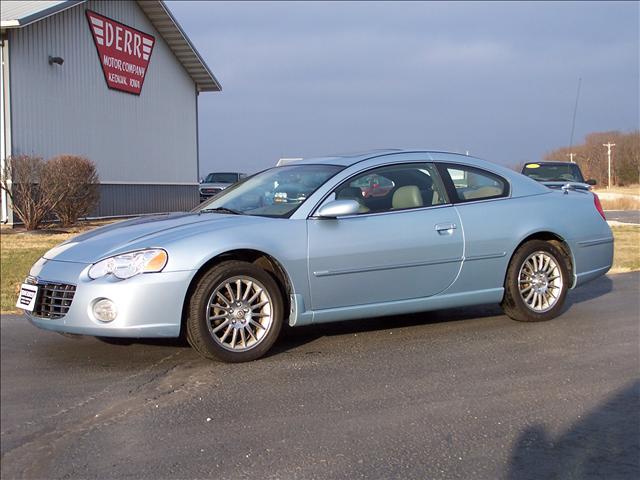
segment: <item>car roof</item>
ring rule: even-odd
[[[293,162],[287,165],[323,164],[334,165],[338,165],[347,167],[368,159],[385,156],[397,156],[397,161],[403,161],[402,155],[409,154],[423,153],[431,155],[434,154],[441,154],[452,155],[467,160],[476,160],[481,163],[486,161],[478,158],[458,153],[438,150],[424,149],[397,149],[379,149],[362,152],[313,157],[307,158]]]
[[[427,149],[412,149],[408,150],[394,149],[384,149],[352,154],[310,158],[294,162],[288,165],[316,165],[320,164],[344,166],[346,171],[360,162],[364,162],[373,159],[380,159],[380,163],[390,163],[413,162],[417,160],[431,162],[438,162],[465,165],[488,171],[506,178],[511,183],[512,191],[511,196],[522,196],[548,193],[549,189],[540,183],[505,166],[473,156],[447,151]]]

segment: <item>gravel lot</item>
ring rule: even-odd
[[[511,321],[495,307],[454,310],[289,330],[270,357],[249,364],[229,365],[204,361],[179,342],[137,342],[127,345],[110,345],[93,338],[72,339],[35,329],[19,316],[3,316],[1,323],[1,478],[390,478],[538,479],[543,478],[638,478],[640,474],[640,366],[639,273],[606,276],[569,294],[569,308],[558,320],[528,325]]]
[[[605,216],[608,221],[614,221],[622,223],[633,224],[640,225],[640,211],[636,210],[609,210],[605,212]]]

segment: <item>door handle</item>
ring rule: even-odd
[[[442,224],[437,224],[435,225],[435,229],[438,233],[442,235],[449,234],[449,235],[453,233],[453,230],[457,228],[457,225],[454,223],[440,223]]]

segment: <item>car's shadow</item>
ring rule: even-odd
[[[284,327],[279,340],[269,352],[268,356],[275,355],[311,342],[321,337],[344,335],[402,328],[499,316],[504,315],[502,310],[498,304],[438,310],[398,316],[388,316],[306,326],[293,328],[288,326]],[[595,299],[607,294],[613,289],[613,281],[606,275],[591,282],[585,287],[578,288],[569,292],[564,310],[570,309],[572,305]],[[99,338],[103,342],[121,346],[140,345],[189,348],[188,343],[183,335],[179,338],[164,339],[160,338],[146,339],[112,338]]]
[[[268,355],[273,355],[310,342],[318,338],[327,336],[346,335],[357,333],[373,332],[381,330],[398,329],[415,326],[434,324],[501,315],[502,311],[498,305],[488,305],[417,313],[399,316],[389,316],[296,327],[284,326],[279,339]],[[124,346],[139,345],[169,347],[190,347],[184,335],[178,338],[131,338],[97,337],[100,341],[111,345]]]
[[[269,356],[276,355],[314,341],[322,337],[338,336],[415,327],[497,316],[502,315],[502,309],[497,305],[485,305],[471,307],[422,312],[412,314],[377,317],[296,327],[285,327],[280,339],[269,352]]]
[[[640,381],[635,381],[613,394],[603,403],[583,416],[566,431],[555,436],[541,424],[530,425],[521,432],[512,449],[507,479],[558,479],[637,478],[640,471],[640,425],[637,419],[640,395]]]
[[[346,335],[383,330],[399,329],[409,327],[492,317],[505,315],[498,304],[487,305],[431,311],[399,316],[390,316],[314,325],[295,328],[285,328],[281,339],[271,350],[268,355],[275,355],[311,342],[324,336]],[[613,282],[608,276],[603,276],[588,284],[588,288],[579,288],[569,291],[565,305],[564,311],[570,309],[572,305],[595,299],[609,293],[613,288]]]
[[[569,291],[565,305],[565,310],[571,308],[572,305],[595,299],[607,294],[613,290],[613,280],[608,276],[602,276],[585,285]]]

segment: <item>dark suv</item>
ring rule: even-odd
[[[223,190],[245,178],[247,175],[243,173],[231,172],[214,172],[208,174],[206,178],[201,183],[199,188],[200,194],[200,200],[201,202],[219,193]]]
[[[544,161],[542,162],[527,162],[524,166],[521,173],[541,183],[550,188],[560,188],[568,184],[573,188],[585,190],[590,190],[597,182],[591,179],[585,181],[579,166],[575,163],[554,161]]]

